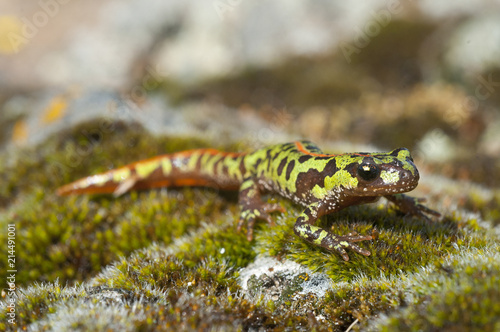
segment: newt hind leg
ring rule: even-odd
[[[258,185],[253,178],[246,178],[241,185],[239,195],[240,217],[237,227],[239,233],[246,222],[247,226],[247,238],[249,242],[253,239],[253,229],[257,219],[261,219],[266,220],[269,224],[274,225],[272,218],[270,213],[278,211],[283,213],[285,211],[283,207],[278,204],[272,204],[266,203],[261,200],[261,193]]]

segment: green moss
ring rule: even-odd
[[[349,251],[350,261],[345,263],[338,255],[308,244],[293,234],[293,225],[302,208],[282,199],[277,200],[288,212],[272,214],[277,226],[272,227],[263,221],[257,224],[253,242],[247,242],[244,232],[235,232],[235,217],[238,213],[235,193],[225,194],[202,188],[165,189],[130,193],[118,198],[104,195],[98,196],[56,197],[54,191],[58,186],[80,177],[158,154],[212,145],[200,140],[151,136],[135,125],[117,124],[107,133],[99,119],[52,138],[35,149],[25,150],[14,158],[0,164],[0,173],[6,185],[0,189],[8,207],[0,213],[0,224],[16,223],[18,285],[28,285],[18,290],[17,317],[20,329],[35,323],[40,331],[56,326],[68,329],[100,330],[107,329],[122,330],[203,329],[248,330],[252,329],[344,331],[358,318],[362,327],[370,328],[374,317],[383,313],[389,315],[389,320],[376,322],[380,328],[406,330],[412,322],[423,330],[460,327],[468,322],[487,331],[497,328],[498,304],[498,240],[493,233],[480,227],[480,221],[457,213],[446,215],[442,221],[432,222],[401,216],[391,208],[379,206],[355,206],[321,219],[319,224],[337,234],[345,234],[354,230],[361,234],[373,234],[375,239],[360,244],[373,253],[368,258]],[[257,254],[292,260],[310,268],[313,272],[296,276],[289,281],[284,274],[272,277],[272,281],[284,285],[273,302],[260,295],[271,289],[258,281],[253,288],[253,295],[241,290],[238,279],[240,269],[253,262]],[[335,283],[324,297],[306,292],[305,281],[314,272],[323,272]],[[492,215],[497,208],[492,198],[471,193],[467,197],[471,205]],[[5,300],[1,300],[0,330],[14,328],[6,323]],[[34,282],[58,280],[62,283],[82,285],[61,287],[59,283],[43,284]],[[1,278],[5,280],[6,261],[0,261]],[[87,155],[80,155],[89,144],[93,144]],[[5,233],[0,231],[0,241],[5,243]],[[486,312],[483,305],[493,308],[492,313]],[[414,308],[404,309],[409,302]]]
[[[350,281],[362,275],[372,278],[376,278],[382,275],[389,277],[403,272],[412,272],[435,261],[440,258],[460,251],[465,247],[482,247],[486,244],[486,231],[476,226],[474,220],[463,220],[459,218],[447,218],[439,222],[434,222],[400,216],[395,213],[384,209],[376,210],[368,206],[353,207],[327,217],[320,221],[319,225],[331,230],[333,234],[344,235],[356,230],[360,234],[370,234],[375,236],[375,240],[362,242],[361,246],[369,250],[372,254],[367,258],[352,251],[348,252],[350,259],[347,263],[337,254],[309,244],[297,237],[293,232],[293,225],[300,209],[287,204],[287,210],[289,214],[276,218],[278,226],[272,227],[262,224],[263,230],[257,233],[257,241],[256,250],[260,253],[274,255],[291,259],[316,271],[325,273],[335,281]],[[469,236],[472,230],[485,236]]]
[[[152,246],[134,255],[129,259],[116,264],[93,280],[100,286],[88,287],[62,288],[57,284],[31,288],[21,293],[18,303],[18,326],[22,328],[35,321],[39,322],[39,328],[45,329],[51,327],[51,318],[68,328],[83,327],[88,330],[145,328],[149,330],[176,329],[217,329],[246,330],[254,328],[272,328],[283,325],[294,326],[299,322],[307,323],[307,319],[297,317],[289,311],[272,312],[267,304],[263,303],[254,304],[245,299],[237,282],[235,269],[218,259],[202,258],[191,268],[173,254],[168,254],[165,249]],[[181,252],[181,249],[171,246],[171,250]],[[130,315],[132,306],[134,314]],[[0,318],[5,318],[2,312]]]
[[[10,161],[2,164],[0,172],[3,185],[0,190],[3,200],[11,203],[9,209],[0,215],[0,225],[5,229],[8,223],[16,223],[17,266],[19,270],[17,280],[20,285],[33,281],[53,281],[58,279],[62,282],[81,280],[98,271],[121,255],[126,255],[155,241],[170,243],[172,239],[197,228],[203,220],[215,220],[225,213],[228,203],[212,190],[199,189],[189,190],[176,190],[171,193],[156,190],[126,195],[117,199],[111,196],[56,197],[55,192],[56,187],[78,178],[159,154],[199,147],[208,147],[208,143],[199,140],[150,136],[140,126],[117,123],[103,128],[103,120],[97,120],[79,126],[70,131],[57,135],[38,147],[22,151]],[[0,265],[0,275],[4,280],[6,273],[6,260],[1,260]],[[0,241],[6,242],[6,232],[0,232]],[[0,249],[6,258],[5,246]]]
[[[500,267],[498,251],[496,255],[478,258],[466,257],[458,257],[450,262],[441,262],[435,266],[439,267],[425,278],[419,278],[418,283],[415,283],[413,291],[419,295],[407,309],[397,312],[371,327],[375,331],[433,331],[437,330],[458,331],[497,331],[500,327],[500,302],[499,275]]]
[[[27,325],[44,317],[48,314],[56,312],[56,306],[62,302],[68,301],[76,297],[85,295],[85,289],[77,285],[73,287],[61,287],[59,283],[48,284],[36,284],[17,292],[18,295],[15,307],[17,327],[22,327]],[[8,317],[3,309],[0,313],[0,330],[4,331],[17,330],[7,321]]]
[[[218,272],[214,274],[210,272],[210,269],[226,268],[233,269],[247,265],[254,257],[250,244],[241,233],[235,235],[232,224],[217,222],[189,237],[189,241],[185,241],[174,244],[171,253],[163,251],[159,248],[154,250],[148,249],[138,253],[130,259],[124,260],[115,266],[117,273],[119,270],[118,278],[109,278],[106,274],[96,279],[99,283],[113,287],[117,287],[133,290],[141,289],[145,285],[155,284],[158,288],[166,288],[173,286],[171,282],[172,274],[178,277],[183,276],[191,276],[184,279],[185,285],[192,282],[199,283],[212,275],[221,287],[228,287],[225,275]],[[235,271],[230,275],[234,277]]]

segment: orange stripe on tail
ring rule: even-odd
[[[215,149],[193,149],[170,154],[157,156],[147,159],[135,162],[122,167],[99,174],[86,177],[63,186],[57,189],[57,194],[63,196],[74,194],[108,194],[112,193],[118,196],[130,190],[139,190],[162,187],[201,186],[207,186],[230,190],[238,189],[238,185],[232,182],[225,185],[218,185],[216,179],[211,179],[209,175],[199,173],[200,170],[192,170],[187,172],[184,168],[190,157],[194,154],[199,156],[208,155],[219,155],[224,157],[233,158],[246,154],[242,153],[222,152]],[[150,175],[146,170],[146,176],[139,174],[137,169],[148,164],[153,164],[158,164],[154,170],[150,170]],[[166,160],[170,163],[171,173],[167,174],[162,173],[162,160]],[[120,176],[121,172],[125,175]]]

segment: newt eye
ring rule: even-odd
[[[357,170],[358,174],[363,180],[367,181],[371,181],[375,179],[379,176],[380,172],[380,169],[374,164],[370,164],[366,163],[360,165]]]

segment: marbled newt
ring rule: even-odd
[[[128,191],[159,187],[198,186],[208,186],[226,190],[239,190],[240,219],[237,227],[239,232],[247,222],[247,240],[252,241],[253,229],[256,219],[262,219],[272,224],[270,213],[276,211],[285,212],[281,205],[262,202],[261,196],[266,193],[276,193],[306,207],[295,222],[294,231],[298,236],[309,242],[331,251],[338,251],[346,262],[349,258],[345,249],[350,249],[362,255],[369,256],[370,252],[355,244],[360,241],[371,240],[372,236],[353,233],[342,236],[337,236],[315,225],[316,221],[322,216],[342,209],[348,206],[372,202],[383,196],[397,205],[402,212],[426,218],[426,214],[438,216],[440,214],[420,204],[421,200],[401,194],[414,189],[418,185],[419,173],[407,149],[401,148],[385,153],[365,153],[325,154],[314,144],[308,141],[298,141],[290,143],[275,145],[249,153],[229,153],[211,149],[197,149],[159,156],[131,164],[100,174],[87,177],[66,185],[58,189],[57,193],[61,195],[87,193],[112,193],[120,195]]]

